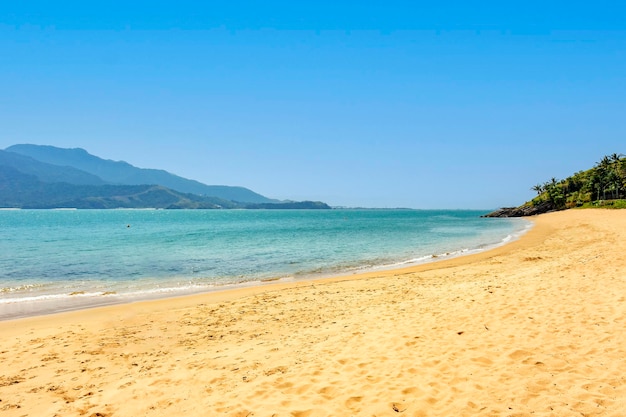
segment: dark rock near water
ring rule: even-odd
[[[501,208],[495,211],[480,217],[520,217],[531,216],[553,211],[557,210],[552,203],[548,201],[544,201],[535,205],[524,205],[519,207],[515,207]]]

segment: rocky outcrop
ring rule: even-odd
[[[552,203],[548,201],[544,201],[535,205],[525,205],[518,207],[501,208],[481,217],[520,217],[531,216],[557,210]]]

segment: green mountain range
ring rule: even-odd
[[[49,146],[33,145],[14,145],[0,152],[0,208],[162,208],[209,209],[226,208],[331,208],[321,202],[283,202],[265,197],[246,188],[206,184],[180,177],[163,170],[137,168],[125,162],[105,160],[90,154],[83,149],[66,149]]]

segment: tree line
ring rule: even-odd
[[[603,205],[610,201],[626,199],[626,157],[622,154],[614,154],[603,157],[591,170],[581,171],[561,181],[554,178],[547,182],[533,186],[532,189],[539,195],[531,201],[535,205],[548,202],[556,209],[579,207],[587,205]]]

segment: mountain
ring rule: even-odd
[[[68,149],[42,145],[21,144],[8,147],[5,151],[26,156],[38,161],[56,166],[69,167],[79,170],[99,178],[105,183],[123,185],[157,184],[179,192],[215,197],[240,203],[249,203],[262,204],[279,202],[261,195],[243,187],[216,185],[206,185],[194,180],[186,179],[163,170],[138,168],[123,161],[115,161],[102,159],[89,153],[82,148]],[[80,184],[77,182],[64,180],[71,184]],[[41,176],[37,175],[42,180]]]
[[[115,208],[166,208],[170,209],[179,208],[196,209],[235,208],[242,207],[235,203],[217,198],[180,193],[162,186],[154,185],[79,185],[62,182],[43,182],[34,175],[25,174],[10,166],[0,164],[0,207],[11,208],[34,208],[38,209],[59,208],[104,209]]]
[[[36,160],[28,156],[0,150],[0,166],[6,166],[14,168],[23,173],[32,175],[44,182],[63,182],[80,185],[103,185],[107,182],[96,176],[72,167],[61,167]]]
[[[62,208],[95,209],[134,208],[189,209],[232,209],[236,208],[249,209],[330,209],[325,203],[305,201],[301,202],[251,204],[243,204],[213,197],[181,193],[159,185],[79,185],[62,182],[43,182],[37,176],[24,173],[13,167],[0,164],[0,207],[7,208],[41,209]]]
[[[82,149],[62,149],[49,146],[27,145],[14,145],[0,152],[0,208],[75,208],[90,209],[135,208],[200,209],[330,209],[325,203],[308,201],[302,202],[284,202],[272,200],[243,187],[209,186],[171,174],[163,170],[141,169],[124,162],[104,160],[93,155]]]

